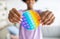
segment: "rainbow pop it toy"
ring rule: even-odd
[[[40,16],[36,11],[32,10],[28,10],[24,12],[22,16],[23,16],[22,20],[21,25],[22,26],[26,29],[31,30],[38,28],[40,23]]]

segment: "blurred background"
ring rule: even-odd
[[[52,11],[56,18],[55,18],[55,22],[52,25],[49,25],[49,26],[44,26],[40,28],[42,29],[43,37],[44,39],[60,39],[60,5],[59,4],[60,4],[60,0],[38,0],[38,2],[37,1],[33,8],[37,10],[42,10],[42,11],[49,10]],[[26,4],[24,3],[21,0],[0,0],[0,39],[9,39],[9,33],[6,26],[15,26],[15,25],[17,26],[19,26],[18,24],[17,25],[15,24],[15,25],[12,24],[12,23],[9,22],[8,19],[9,10],[11,10],[12,8],[16,8],[17,10],[25,10],[27,7],[26,7]],[[5,27],[4,26],[5,26]],[[5,27],[6,27],[6,28]]]

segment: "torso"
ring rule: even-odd
[[[19,34],[19,39],[42,39],[42,37],[41,28],[39,27],[41,27],[40,25],[37,29],[33,30],[28,30],[21,26],[20,25]],[[23,13],[25,11],[21,11],[23,15]],[[41,12],[37,10],[35,10],[38,12]]]

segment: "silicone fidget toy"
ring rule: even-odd
[[[22,20],[21,25],[22,26],[26,29],[31,30],[38,28],[40,24],[40,16],[36,11],[32,10],[28,10],[22,13],[24,14],[21,16],[23,16]]]

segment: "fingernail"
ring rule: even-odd
[[[22,19],[19,20],[22,21]]]
[[[21,23],[21,21],[18,22]]]

